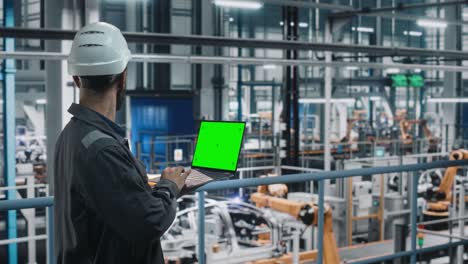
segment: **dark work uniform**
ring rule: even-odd
[[[68,111],[74,116],[62,132],[56,144],[54,177],[55,181],[55,248],[56,260],[58,264],[83,263],[100,263],[119,264],[140,263],[147,264],[164,263],[159,238],[170,226],[175,218],[178,192],[176,184],[168,180],[161,180],[154,190],[149,187],[144,166],[134,158],[120,128],[113,122],[96,112],[83,106],[73,104]]]

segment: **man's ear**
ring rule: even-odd
[[[81,88],[81,84],[80,79],[78,76],[73,76],[73,79],[75,83],[78,88]]]
[[[122,90],[126,88],[127,71],[127,70],[126,68],[123,72],[122,71],[121,77],[119,81],[119,89],[123,89]]]

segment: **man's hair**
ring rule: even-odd
[[[84,88],[92,90],[98,93],[106,92],[122,78],[123,78],[123,72],[119,74],[109,75],[87,76],[79,76],[81,84],[81,87]]]

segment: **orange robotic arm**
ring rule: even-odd
[[[251,195],[251,200],[255,203],[257,207],[267,207],[280,212],[288,214],[303,222],[304,224],[318,226],[318,206],[312,203],[305,203],[287,200],[287,199],[270,196],[264,193],[258,192]],[[336,264],[340,263],[338,249],[333,231],[332,210],[328,205],[325,209],[324,222],[323,243],[324,241],[324,253],[323,255],[325,264]],[[276,263],[276,260],[272,259],[271,262],[260,262],[263,263]],[[316,258],[315,254],[312,255]]]
[[[457,170],[460,168],[456,166],[457,167],[451,167],[447,168],[444,175],[442,179],[442,181],[437,192],[437,193],[441,195],[439,197],[445,201],[450,201],[451,199],[451,193],[453,184],[455,180]],[[464,150],[456,150],[451,152],[449,160],[459,160],[468,159],[468,151]]]
[[[450,203],[452,199],[452,187],[454,183],[457,171],[460,167],[456,166],[447,168],[441,182],[439,189],[435,193],[435,197],[429,197],[429,199],[436,200],[435,202],[428,202],[428,207],[429,211],[442,213],[447,211]],[[468,159],[468,151],[464,150],[456,150],[451,152],[449,160],[459,160]]]

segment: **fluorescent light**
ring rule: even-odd
[[[429,103],[468,103],[468,98],[428,98],[427,101]]]
[[[284,22],[282,21],[279,22],[280,26],[284,26]]]
[[[419,68],[415,68],[414,71],[416,73],[420,73],[422,70]]]
[[[229,22],[233,22],[234,20],[234,18],[233,17],[229,17]]]
[[[302,22],[301,22],[297,25],[302,28],[307,28],[308,27],[308,23]]]
[[[214,0],[213,3],[218,6],[223,7],[232,8],[251,9],[258,9],[262,8],[263,4],[259,2],[253,1],[230,0]]]
[[[47,103],[46,99],[37,99],[36,102],[36,104],[41,105],[45,105]]]
[[[389,68],[384,71],[388,74],[395,74],[400,72],[400,69],[396,68]]]
[[[408,35],[416,37],[420,37],[424,34],[422,32],[418,31],[404,31],[404,33],[403,31],[404,35]]]
[[[438,28],[442,29],[446,28],[448,24],[446,22],[430,20],[422,19],[421,19],[417,21],[417,25],[418,25],[422,27],[434,28]]]
[[[374,101],[380,101],[381,99],[381,97],[379,96],[371,96],[370,95],[369,100]]]
[[[359,67],[355,66],[346,66],[346,68],[344,69],[351,71],[359,70]]]
[[[355,31],[367,33],[374,33],[374,29],[369,27],[352,27],[352,31]]]
[[[270,86],[253,86],[255,91],[271,91],[272,89],[272,87]]]
[[[266,64],[262,66],[264,67],[262,68],[267,69],[276,69],[277,66],[273,64]]]
[[[326,99],[324,98],[299,98],[299,103],[319,104],[323,104],[326,103]],[[332,103],[344,103],[353,104],[355,103],[355,99],[353,98],[333,98],[329,101]]]

